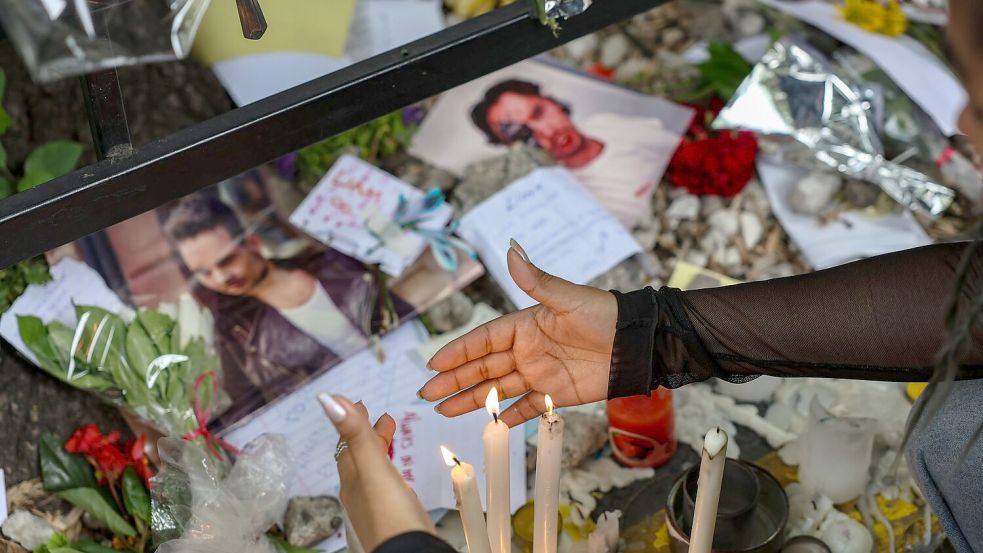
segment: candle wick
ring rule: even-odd
[[[453,456],[453,460],[459,467],[461,464],[461,463],[458,458],[454,457]]]
[[[495,425],[496,424],[499,422],[499,418],[498,413],[494,412],[492,414],[494,421]]]

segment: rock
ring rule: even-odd
[[[605,273],[593,280],[589,285],[604,290],[618,290],[623,292],[627,292],[641,288],[644,282],[647,277],[643,268],[638,260],[634,258],[629,258],[614,267]]]
[[[617,66],[625,59],[629,52],[631,46],[629,40],[625,37],[623,33],[616,32],[605,39],[600,48],[600,63],[607,67],[612,68]]]
[[[842,187],[842,180],[839,175],[823,171],[815,171],[810,173],[797,182],[787,198],[790,206],[796,212],[809,215],[818,215],[827,207]]]
[[[723,250],[723,252],[718,257],[718,262],[732,273],[734,269],[739,269],[741,264],[741,257],[739,252],[736,247],[730,247]]]
[[[771,205],[766,193],[757,178],[753,178],[745,187],[741,193],[744,208],[753,210],[762,220],[766,219],[771,213]]]
[[[764,234],[764,227],[760,219],[754,214],[746,211],[741,213],[739,217],[741,236],[745,246],[749,250],[753,249],[761,240]]]
[[[517,143],[509,148],[508,152],[500,156],[474,163],[466,168],[462,180],[453,190],[452,200],[462,214],[514,181],[528,174],[537,168],[554,164],[548,154],[539,148]]]
[[[727,238],[728,242],[738,234],[739,226],[738,213],[731,209],[726,209],[714,212],[708,217],[707,222],[711,228],[716,230]]]
[[[632,234],[644,251],[650,251],[654,249],[659,237],[660,229],[657,225],[652,227],[639,227],[632,231]]]
[[[742,37],[749,37],[761,34],[765,30],[766,24],[765,17],[761,14],[756,12],[746,11],[740,15],[734,27],[738,34]]]
[[[853,206],[857,208],[865,208],[874,204],[880,195],[881,190],[877,186],[863,181],[853,180],[849,180],[844,187],[844,191],[847,201]]]
[[[567,469],[575,468],[604,446],[608,438],[608,425],[606,417],[601,414],[576,411],[567,411],[562,413],[565,425],[562,448],[562,468]]]
[[[12,513],[0,527],[3,535],[22,546],[26,549],[32,551],[48,542],[54,534],[55,530],[48,521],[27,511],[21,510]]]
[[[445,170],[438,168],[431,168],[425,176],[422,182],[422,189],[429,190],[436,188],[446,193],[452,189],[457,182],[457,178],[451,173]]]
[[[773,265],[762,267],[754,267],[748,272],[745,279],[751,281],[768,280],[774,278],[779,278],[793,276],[796,272],[792,264],[788,262],[782,262]]]
[[[329,496],[299,496],[291,499],[288,505],[284,520],[284,529],[287,540],[291,545],[302,547],[308,547],[319,543],[334,534],[343,524],[341,503],[337,499]]]
[[[713,195],[701,196],[701,205],[700,214],[703,218],[707,218],[717,211],[725,209],[725,204],[722,197]]]
[[[682,29],[678,27],[670,27],[663,30],[660,34],[660,41],[664,47],[671,48],[684,42],[686,38],[686,32]]]
[[[580,38],[572,41],[566,44],[565,48],[570,57],[577,61],[582,61],[590,55],[597,47],[599,43],[598,37],[594,34],[587,34]]]
[[[431,307],[426,313],[434,330],[439,333],[444,333],[459,328],[470,320],[475,305],[470,298],[460,291],[456,291],[448,297]]]
[[[14,542],[5,540],[0,537],[0,553],[30,553],[18,544]]]
[[[712,229],[704,235],[699,242],[700,248],[704,251],[716,251],[726,247],[730,240],[728,236],[716,229]]]
[[[653,65],[650,60],[638,57],[632,57],[619,65],[615,70],[614,77],[614,81],[623,81],[631,79],[642,73],[651,70]]]
[[[709,261],[709,256],[705,252],[696,250],[691,250],[685,256],[684,260],[693,265],[700,267],[705,267]]]
[[[684,194],[672,201],[666,212],[668,218],[680,220],[687,220],[694,219],[698,216],[700,209],[700,201],[697,196],[689,194]]]

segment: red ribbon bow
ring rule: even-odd
[[[194,386],[195,405],[194,410],[199,427],[182,436],[185,441],[192,441],[199,437],[203,438],[209,451],[219,459],[224,460],[221,449],[224,449],[233,455],[237,455],[239,450],[221,438],[217,437],[207,428],[211,412],[210,408],[204,408],[201,387],[205,379],[210,379],[213,399],[218,394],[218,381],[213,370],[200,375],[195,381]]]

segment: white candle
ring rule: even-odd
[[[712,546],[721,486],[726,460],[726,451],[728,440],[726,433],[718,427],[709,431],[705,438],[699,474],[697,495],[694,510],[694,520],[690,538],[689,553],[710,553]]]
[[[557,547],[559,486],[564,420],[554,413],[552,399],[547,395],[545,399],[548,411],[540,417],[538,433],[536,473],[534,504],[534,530],[533,553],[557,553]]]
[[[459,461],[447,447],[441,446],[442,452],[445,462],[452,467],[451,475],[457,506],[462,522],[469,553],[491,553],[485,521],[484,514],[482,510],[475,472],[472,465]]]
[[[511,553],[511,521],[509,455],[509,426],[498,418],[500,406],[499,405],[497,389],[493,387],[486,398],[486,408],[493,420],[486,425],[483,435],[483,441],[485,456],[487,523],[490,546],[493,553]]]

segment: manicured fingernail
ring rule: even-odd
[[[510,247],[516,251],[525,262],[530,263],[530,259],[520,244],[514,239],[510,239]]]
[[[418,390],[416,394],[419,399],[424,400],[425,400],[424,396],[423,395],[423,388],[422,388]]]
[[[344,420],[347,414],[343,406],[339,403],[329,394],[324,392],[318,394],[318,399],[327,415],[332,422],[338,423]]]
[[[434,411],[439,414],[442,414],[440,410],[441,405],[439,404],[434,407]]]

